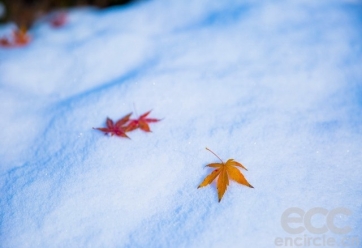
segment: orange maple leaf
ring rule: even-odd
[[[229,178],[241,184],[249,187],[254,188],[245,178],[243,175],[236,167],[237,166],[247,170],[241,163],[237,162],[230,158],[225,164],[213,151],[209,150],[211,149],[205,148],[212,153],[218,158],[220,159],[221,163],[213,163],[205,165],[212,168],[216,168],[212,173],[207,176],[204,180],[198,187],[198,188],[206,186],[211,183],[218,177],[217,183],[218,197],[219,202],[220,202],[229,184]]]
[[[160,121],[159,119],[149,118],[146,117],[150,114],[151,110],[142,115],[137,119],[131,119],[126,129],[127,132],[132,131],[138,128],[146,132],[151,132],[150,128],[148,124],[148,123],[152,123]]]
[[[122,126],[128,122],[132,113],[127,114],[127,115],[120,119],[115,123],[109,118],[107,118],[106,123],[107,127],[105,128],[93,128],[101,131],[105,133],[106,134],[110,134],[111,136],[115,135],[121,137],[129,138],[126,134],[126,126]]]

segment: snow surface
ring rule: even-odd
[[[314,207],[332,208],[345,207],[353,213],[341,223],[352,227],[351,236],[362,234],[362,117],[362,1],[323,0],[317,1],[177,1],[155,0],[100,11],[93,9],[75,9],[70,11],[67,25],[60,29],[52,29],[47,23],[39,22],[30,32],[34,40],[27,47],[8,50],[0,49],[0,188],[0,247],[275,247],[274,238],[289,236],[280,225],[281,214],[289,207],[298,207],[307,210]],[[205,149],[206,145],[225,160],[232,157],[250,169],[244,173],[254,189],[231,183],[222,201],[218,204],[215,184],[201,189],[196,188],[210,171],[203,166],[218,160]],[[132,140],[106,136],[91,127],[103,127],[106,116],[116,119],[132,111],[140,114],[152,108],[152,117],[165,119],[151,126],[153,133],[147,134],[138,130],[129,134]],[[10,26],[2,26],[0,30],[3,34]],[[341,237],[329,232],[328,237]]]

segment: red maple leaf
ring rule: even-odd
[[[52,27],[57,28],[61,27],[65,25],[67,21],[67,16],[66,12],[57,12],[59,13],[55,13],[50,20],[50,23]]]
[[[160,121],[159,119],[149,118],[146,117],[150,114],[151,110],[142,115],[137,119],[131,119],[129,123],[126,128],[126,130],[127,132],[132,131],[138,128],[146,132],[151,132],[150,128],[148,124]]]
[[[0,41],[0,46],[5,47],[11,47],[11,41],[10,43],[9,39],[5,38],[1,38]]]
[[[120,119],[115,123],[109,118],[107,118],[106,123],[107,127],[105,128],[93,128],[103,132],[106,134],[110,134],[111,136],[115,135],[116,136],[122,137],[129,138],[126,134],[126,126],[122,126],[125,124],[129,121],[129,119],[132,114],[133,113],[129,113],[129,114]]]

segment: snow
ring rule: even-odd
[[[331,209],[342,207],[352,210],[352,215],[341,223],[353,228],[349,236],[358,236],[362,242],[362,185],[360,177],[362,170],[362,18],[362,1],[220,1],[204,0],[195,2],[155,0],[100,11],[90,8],[70,10],[67,25],[56,30],[42,20],[31,30],[32,42],[24,48],[0,49],[0,189],[0,247],[275,247],[275,238],[292,236],[282,229],[280,219],[283,212],[291,206],[307,210],[316,207]],[[196,188],[210,171],[203,166],[218,160],[204,148],[209,147],[224,160],[232,158],[244,164],[248,169],[244,174],[255,190],[232,183],[219,204],[215,184],[201,189]],[[131,140],[106,136],[91,127],[103,127],[106,117],[117,119],[130,112],[139,115],[152,109],[151,117],[164,118],[160,123],[151,124],[152,133],[144,133],[138,130],[129,134]],[[9,26],[1,26],[0,33],[9,30]],[[328,231],[328,237],[342,238]]]

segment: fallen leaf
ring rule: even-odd
[[[225,164],[213,151],[209,150],[211,149],[205,148],[212,153],[218,158],[220,159],[221,163],[212,163],[206,166],[216,169],[210,173],[203,181],[198,187],[198,188],[206,186],[210,184],[218,177],[217,183],[218,197],[219,202],[220,202],[229,184],[229,178],[234,181],[238,183],[249,187],[254,188],[245,178],[243,175],[236,167],[240,167],[247,170],[242,164],[229,158]]]
[[[107,118],[106,123],[107,128],[93,128],[105,133],[106,134],[110,134],[111,136],[115,135],[116,136],[122,137],[129,138],[126,134],[126,126],[124,126],[129,120],[132,113],[127,114],[127,115],[120,119],[115,123],[109,118]]]
[[[0,46],[10,48],[19,47],[27,45],[30,41],[30,37],[27,32],[25,28],[21,28],[23,29],[14,30],[11,36],[12,37],[4,37],[0,39]]]
[[[10,47],[11,45],[10,41],[8,40],[10,39],[5,38],[1,38],[0,41],[0,46],[5,47]]]
[[[50,22],[51,26],[55,28],[57,28],[61,27],[65,25],[67,21],[67,16],[66,12],[60,12],[56,13],[51,17]]]
[[[147,118],[151,111],[148,111],[142,115],[137,119],[131,119],[126,129],[127,132],[132,131],[138,128],[146,132],[151,132],[150,128],[148,124],[160,121],[159,119],[149,118]]]

